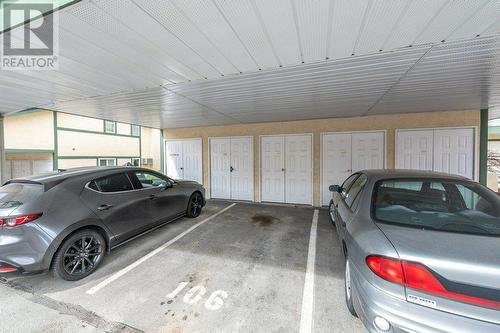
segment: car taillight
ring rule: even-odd
[[[422,264],[375,255],[371,255],[366,258],[366,262],[368,266],[375,274],[384,279],[404,286],[446,298],[452,299],[458,301],[489,308],[500,309],[500,302],[478,297],[455,292],[447,290],[431,271]]]
[[[9,266],[0,266],[0,273],[8,273],[13,272],[17,270],[15,267]]]
[[[368,256],[366,259],[367,264],[373,272],[382,278],[389,281],[400,284],[404,284],[404,277],[401,261],[381,256]]]
[[[8,227],[13,227],[21,225],[35,220],[39,218],[39,217],[43,214],[40,213],[36,214],[31,214],[19,216],[11,217],[0,218],[0,226],[4,225]]]

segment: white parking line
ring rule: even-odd
[[[313,319],[314,297],[315,262],[316,256],[316,250],[317,228],[319,211],[317,209],[314,211],[310,234],[308,254],[307,262],[306,275],[304,284],[300,326],[300,333],[309,333],[313,332]]]
[[[196,224],[191,227],[177,236],[158,248],[124,268],[109,277],[90,289],[86,291],[87,294],[92,295],[96,293],[103,288],[146,261],[162,251],[183,237],[203,224],[207,222],[221,214],[225,212],[236,205],[236,203],[234,203],[229,206],[216,213]]]

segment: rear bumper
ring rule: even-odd
[[[464,317],[410,303],[405,300],[392,296],[370,284],[359,272],[355,267],[352,274],[353,292],[353,299],[355,310],[369,332],[374,333],[386,332],[391,333],[463,333],[477,332],[486,333],[500,332],[500,325],[485,322]],[[374,324],[374,320],[377,316],[386,319],[391,325],[390,330],[386,331],[378,330]]]
[[[10,229],[5,228],[0,230],[0,266],[16,267],[16,271],[7,273],[0,273],[0,275],[10,275],[32,273],[44,271],[50,269],[50,262],[47,255],[50,251],[48,251],[51,247],[52,239],[47,235],[34,223],[25,225]]]

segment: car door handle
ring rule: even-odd
[[[149,195],[149,199],[152,200],[158,199],[157,198],[157,196],[155,195]]]
[[[97,209],[100,211],[104,211],[109,209],[113,207],[112,205],[104,204],[100,206]]]

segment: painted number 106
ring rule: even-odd
[[[209,310],[219,310],[224,303],[224,301],[228,296],[227,292],[220,290],[216,290],[207,298],[204,304],[205,308]],[[183,298],[184,303],[188,304],[193,305],[199,302],[204,296],[207,292],[207,290],[204,286],[198,285],[188,290],[185,294]],[[181,282],[176,289],[167,295],[167,298],[174,299],[188,284],[188,282]]]

